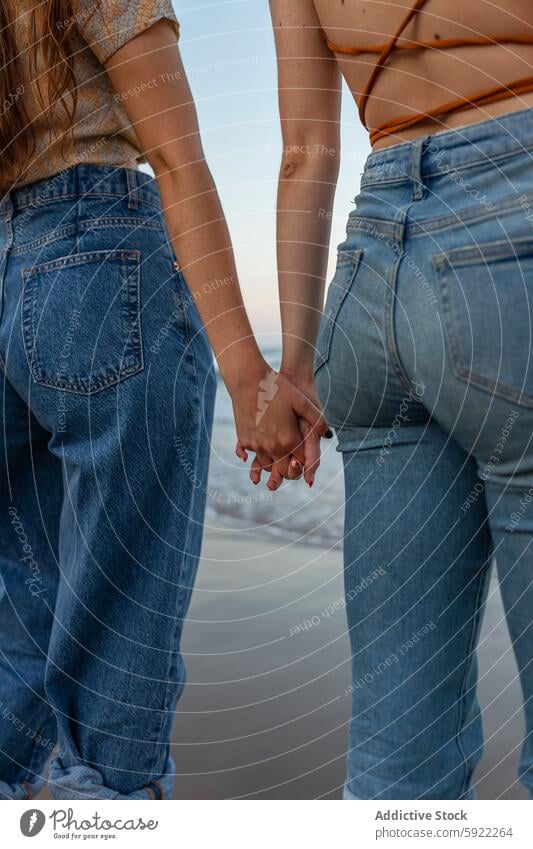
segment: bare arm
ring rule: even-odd
[[[279,180],[277,230],[279,286],[283,335],[282,371],[304,387],[312,383],[312,361],[323,299],[331,226],[331,216],[339,167],[340,141],[341,76],[336,63],[324,42],[312,0],[270,0],[278,60],[279,102],[283,140],[283,152]]]
[[[132,40],[114,54],[106,65],[107,72],[134,127],[143,151],[155,174],[160,191],[165,218],[171,241],[204,324],[224,379],[231,386],[239,382],[243,365],[264,371],[264,364],[251,330],[241,296],[230,237],[217,191],[203,152],[195,107],[177,45],[174,29],[168,21],[161,21]],[[217,279],[231,281],[225,286],[209,286]]]
[[[297,417],[302,416],[323,435],[326,429],[325,423],[312,403],[282,375],[272,372],[259,351],[242,301],[230,237],[217,191],[203,153],[196,112],[178,48],[174,29],[168,21],[162,20],[125,44],[106,62],[106,70],[116,91],[122,96],[122,103],[146,157],[153,168],[159,186],[166,223],[174,249],[210,340],[224,380],[232,397],[239,442],[242,448],[256,451],[263,468],[287,456],[301,443]],[[258,416],[260,400],[264,393],[265,380],[267,385],[275,384],[276,392],[264,415]],[[229,281],[226,285],[208,285],[216,279]]]

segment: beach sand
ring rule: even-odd
[[[342,789],[350,697],[343,693],[349,682],[349,650],[343,608],[328,616],[322,613],[343,597],[341,552],[254,539],[253,532],[208,533],[183,644],[189,682],[177,710],[172,751],[178,773],[174,798],[275,798],[288,799],[339,798]],[[487,750],[475,777],[476,794],[482,799],[519,799],[528,797],[515,778],[523,729],[520,690],[496,580],[493,576],[479,650],[479,694],[483,709]]]
[[[189,679],[177,710],[171,748],[177,771],[174,799],[296,799],[341,798],[350,698],[343,693],[349,682],[349,649],[342,607],[331,615],[322,613],[343,598],[341,551],[328,551],[306,546],[257,540],[252,532],[229,531],[225,534],[207,531],[198,579],[184,636],[183,648]],[[483,709],[486,740],[486,753],[474,779],[479,799],[524,799],[528,796],[515,777],[523,729],[520,690],[496,581],[493,577],[479,650],[479,694]],[[39,798],[51,798],[45,790]]]

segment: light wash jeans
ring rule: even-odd
[[[0,483],[0,799],[29,799],[42,787],[44,766],[57,743],[48,781],[52,794],[59,799],[161,799],[171,794],[174,768],[169,755],[169,737],[174,708],[184,684],[185,672],[178,646],[195,576],[201,540],[215,383],[210,348],[168,242],[156,184],[146,175],[130,170],[81,165],[46,181],[13,191],[0,204],[1,355],[2,359]]]
[[[476,649],[494,554],[524,700],[526,732],[519,771],[523,784],[533,791],[533,285],[533,111],[527,110],[469,127],[424,138],[369,155],[329,293],[317,345],[316,380],[329,423],[335,427],[344,461],[346,490],[345,545],[345,582],[349,631],[353,655],[352,710],[345,799],[472,799],[471,775],[482,754],[483,736],[476,687]]]

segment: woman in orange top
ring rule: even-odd
[[[519,774],[528,791],[533,791],[533,655],[531,627],[533,560],[533,226],[533,10],[528,0],[464,3],[445,0],[331,2],[327,0],[270,0],[279,66],[280,106],[284,146],[278,197],[278,265],[284,344],[282,371],[312,398],[317,390],[343,455],[346,482],[345,569],[347,613],[352,650],[352,712],[345,799],[473,798],[472,773],[483,751],[480,711],[476,695],[476,648],[494,553],[524,697],[526,732]],[[321,317],[333,201],[340,157],[341,80],[345,80],[373,143]],[[380,566],[384,574],[360,593],[361,581]],[[271,487],[281,483],[275,471]]]

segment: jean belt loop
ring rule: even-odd
[[[139,205],[138,195],[137,172],[130,168],[126,168],[128,202],[128,209],[137,210]]]
[[[412,196],[413,200],[419,200],[424,197],[425,189],[422,172],[422,165],[423,155],[427,139],[428,137],[424,136],[415,140],[412,144],[409,175],[411,180],[412,192]]]

